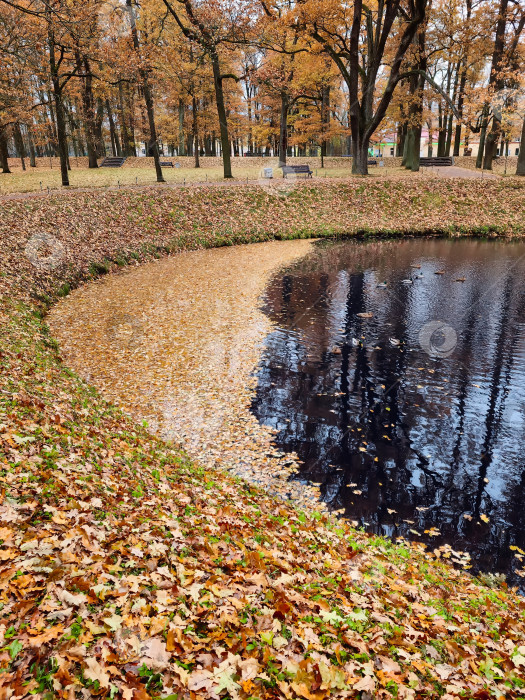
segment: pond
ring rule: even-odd
[[[450,560],[460,563],[471,557],[472,570],[506,574],[508,582],[525,588],[525,393],[525,244],[467,239],[451,240],[434,238],[366,242],[350,241],[322,243],[273,277],[265,293],[264,310],[275,325],[266,342],[258,373],[258,383],[252,409],[260,422],[277,430],[275,441],[280,450],[297,453],[303,464],[295,478],[320,485],[323,501],[372,533],[421,541],[432,549],[451,550]]]

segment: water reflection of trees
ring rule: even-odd
[[[523,256],[524,244],[505,245],[481,241],[406,240],[367,244],[345,243],[325,245],[272,282],[267,293],[267,310],[280,327],[269,339],[265,362],[261,368],[256,410],[261,419],[280,428],[279,444],[298,452],[305,464],[301,476],[321,483],[324,499],[377,532],[408,535],[410,530],[439,529],[441,536],[427,539],[434,546],[447,542],[457,549],[467,549],[483,569],[509,572],[511,556],[510,544],[525,547],[525,516],[522,512],[525,487],[525,465],[520,451],[525,427],[524,397],[525,363]],[[419,330],[425,322],[441,319],[458,331],[457,351],[449,358],[431,359],[418,345]],[[411,264],[420,264],[423,277],[412,285],[399,284],[402,279],[416,276]],[[490,516],[490,526],[478,524],[481,514]],[[374,312],[370,321],[356,316],[363,311]],[[390,337],[401,340],[401,348],[390,347]],[[441,267],[447,271],[442,277],[433,274]],[[385,280],[387,289],[376,287]]]

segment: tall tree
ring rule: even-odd
[[[368,171],[368,151],[370,139],[381,123],[389,106],[396,87],[402,77],[401,68],[406,54],[420,26],[424,21],[428,0],[381,0],[374,9],[360,0],[354,0],[352,10],[348,3],[333,0],[321,4],[313,0],[298,0],[298,19],[309,33],[323,48],[339,69],[348,89],[350,105],[350,120],[353,148],[353,172],[365,175]],[[388,66],[388,76],[384,72],[385,62]]]
[[[141,47],[137,25],[134,0],[126,0],[126,5],[129,9],[129,14],[131,25],[131,33],[134,49],[139,57],[140,64],[139,71],[141,79],[141,85],[145,102],[147,114],[149,130],[149,141],[147,149],[148,154],[153,153],[157,182],[165,182],[160,163],[160,157],[156,127],[152,92],[148,76],[148,70],[142,59],[141,52]]]
[[[515,65],[516,55],[521,34],[525,26],[525,7],[518,4],[517,9],[513,8],[513,14],[509,16],[509,0],[499,0],[489,85],[489,89],[494,103],[493,109],[491,130],[486,137],[484,158],[483,165],[485,169],[492,169],[492,164],[501,134],[501,116],[502,106],[500,98],[502,93],[513,79],[509,73]]]
[[[242,37],[246,23],[247,13],[241,8],[231,7],[231,13],[221,0],[215,0],[202,4],[194,0],[176,0],[176,4],[170,0],[163,0],[168,12],[175,20],[184,36],[190,41],[200,46],[205,52],[211,62],[216,104],[219,122],[222,151],[224,175],[226,179],[232,178],[230,140],[224,91],[224,81],[229,78],[240,80],[236,74],[223,72],[220,50],[221,45],[228,44]]]

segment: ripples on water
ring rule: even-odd
[[[319,244],[314,252],[275,277],[267,289],[265,310],[277,326],[267,340],[254,407],[258,419],[278,429],[278,446],[298,453],[304,465],[298,477],[321,484],[323,499],[374,533],[420,540],[434,548],[445,544],[470,553],[474,569],[505,573],[510,584],[525,585],[517,570],[525,571],[525,560],[513,546],[525,550],[525,244],[472,240],[414,239],[365,243],[353,241]],[[433,337],[435,356],[431,356],[420,344],[428,345],[420,329],[436,319],[447,325]],[[371,312],[370,320],[356,315]]]

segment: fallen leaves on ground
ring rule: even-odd
[[[116,199],[87,195],[5,205],[1,222],[6,250],[0,268],[6,290],[0,309],[0,698],[117,696],[127,700],[154,698],[325,698],[522,697],[525,662],[525,601],[498,581],[483,582],[452,568],[417,545],[369,537],[333,517],[311,510],[303,512],[226,473],[191,463],[178,449],[150,435],[63,366],[37,308],[26,296],[32,288],[46,294],[88,275],[89,263],[141,248],[145,256],[173,239],[174,200],[181,205],[178,247],[257,239],[260,231],[283,230],[300,235],[291,222],[322,196],[314,187],[305,199],[262,208],[261,222],[240,224],[243,211],[230,208],[238,194],[224,192],[224,202],[198,204],[202,217],[209,210],[210,222],[199,229],[186,226],[201,194],[141,194]],[[54,231],[68,251],[63,265],[35,275],[23,254],[29,235],[45,225]],[[303,233],[327,233],[328,214],[319,204],[306,222]],[[519,232],[517,190],[510,193],[505,230]],[[353,230],[352,209],[345,200],[347,231]],[[334,228],[344,227],[334,206]],[[440,226],[448,219],[449,207],[444,204]],[[334,202],[346,191],[334,188]],[[484,216],[476,209],[473,224]],[[81,205],[93,207],[83,215]]]

